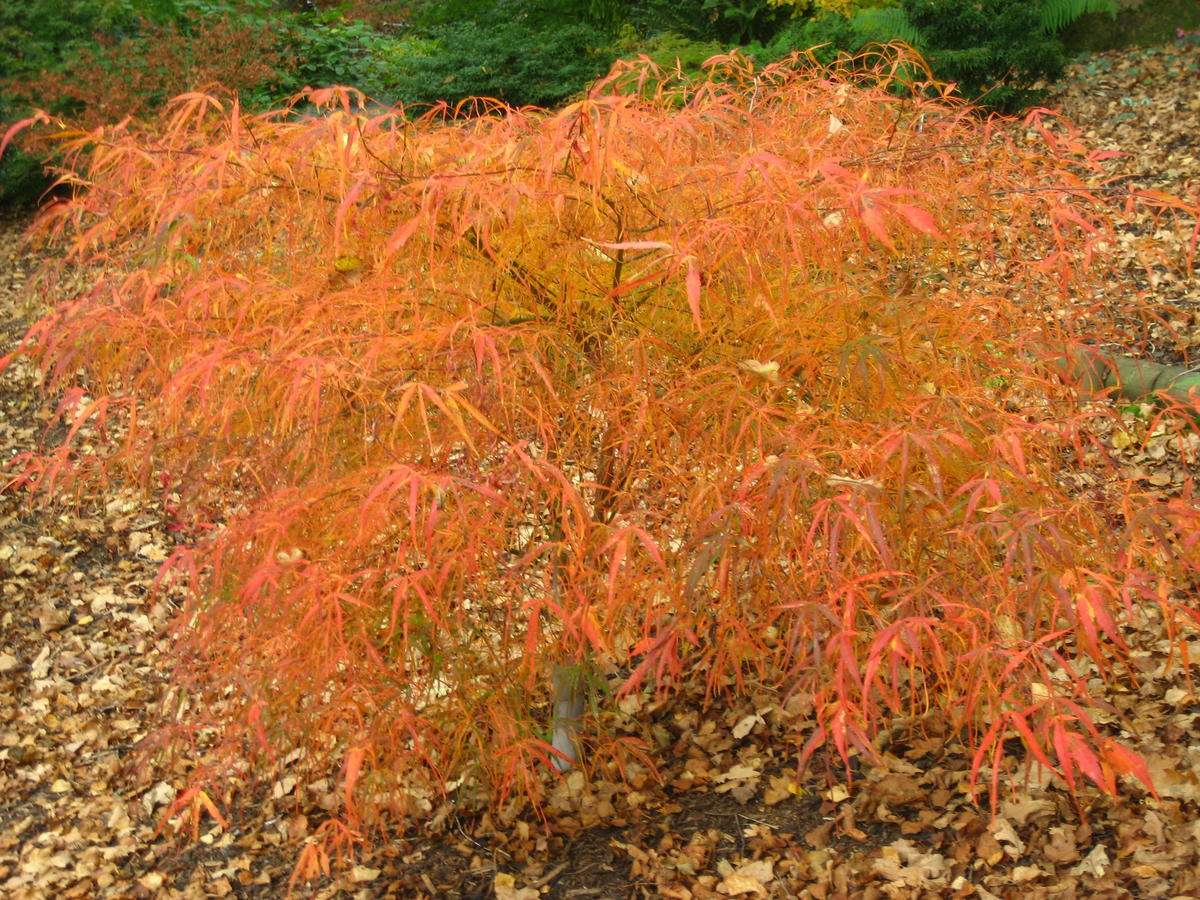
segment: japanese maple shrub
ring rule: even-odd
[[[535,798],[552,772],[550,685],[567,670],[584,689],[667,695],[698,678],[712,697],[766,689],[801,703],[797,753],[870,754],[879,729],[936,714],[976,751],[974,775],[997,788],[1008,737],[1077,790],[1086,778],[1112,792],[1121,773],[1147,777],[1138,757],[1094,716],[1094,679],[1123,679],[1124,628],[1187,622],[1183,596],[1197,585],[1197,509],[1184,499],[1150,503],[1107,468],[1073,390],[1052,378],[1047,361],[1113,326],[1083,299],[1106,269],[1118,205],[1086,186],[1104,159],[1048,115],[1033,113],[1016,137],[951,100],[892,97],[885,67],[865,76],[790,61],[755,73],[741,57],[712,60],[712,79],[671,95],[657,72],[621,67],[586,98],[554,113],[473,106],[474,118],[366,116],[346,90],[311,94],[322,116],[243,115],[237,104],[194,93],[180,98],[160,131],[102,128],[75,145],[87,190],[46,214],[41,228],[69,243],[70,265],[104,264],[86,291],[65,298],[30,334],[71,429],[93,428],[92,442],[27,460],[23,484],[55,490],[88,468],[117,408],[126,414],[107,463],[160,489],[188,543],[168,563],[194,599],[178,620],[177,739],[212,729],[228,772],[286,754],[291,775],[312,781],[341,771],[325,838],[342,848],[381,814],[424,816],[442,795]],[[639,739],[600,695],[572,732],[584,768],[647,772],[660,748],[649,728]],[[1135,191],[1121,201],[1171,213],[1176,201]],[[1089,459],[1091,489],[1065,476]]]

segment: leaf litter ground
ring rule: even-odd
[[[706,705],[701,688],[662,706],[634,696],[623,702],[622,715],[652,729],[662,747],[660,777],[635,776],[628,785],[570,773],[550,792],[543,821],[519,805],[492,815],[478,813],[466,797],[439,807],[422,827],[384,837],[340,873],[291,885],[297,897],[694,898],[755,897],[873,898],[1179,898],[1200,896],[1200,704],[1187,661],[1169,657],[1169,642],[1150,619],[1128,636],[1134,663],[1123,688],[1104,687],[1113,712],[1105,724],[1145,754],[1162,795],[1156,800],[1131,784],[1117,801],[1083,790],[1076,801],[1014,755],[1005,778],[1021,788],[1005,792],[995,815],[965,791],[971,758],[936,720],[890,729],[879,764],[855,761],[852,785],[839,765],[816,766],[802,782],[795,781],[795,727],[806,711],[803,697],[781,707],[777,698],[749,696],[736,704]],[[151,601],[151,583],[171,544],[161,509],[115,487],[103,494],[36,509],[11,492],[0,493],[0,889],[5,897],[283,897],[295,862],[334,791],[300,793],[283,767],[263,789],[221,804],[228,823],[218,823],[199,805],[164,824],[184,772],[150,768],[136,752],[162,715],[170,659],[160,631],[174,611],[170,594]],[[1072,68],[1052,99],[1095,145],[1128,153],[1112,164],[1131,186],[1193,196],[1200,190],[1200,47],[1102,54]],[[1165,363],[1193,364],[1200,341],[1200,291],[1194,281],[1136,261],[1133,246],[1155,227],[1147,220],[1128,234],[1126,278],[1110,284],[1112,313],[1128,321],[1130,345],[1108,349]],[[1198,449],[1135,412],[1106,428],[1106,445],[1128,476],[1175,493],[1188,477]],[[0,375],[0,460],[54,442],[51,400],[37,392],[37,373],[18,362]],[[7,351],[34,319],[25,284],[35,265],[20,249],[21,220],[0,222],[0,340]],[[1149,291],[1158,312],[1142,314],[1128,298]],[[1088,473],[1068,472],[1089,490]]]

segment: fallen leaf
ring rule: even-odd
[[[1111,865],[1111,861],[1104,846],[1099,844],[1091,850],[1083,860],[1069,870],[1072,875],[1088,874],[1097,877],[1102,877]]]
[[[163,886],[165,879],[162,873],[156,872],[149,872],[137,879],[138,884],[147,890],[152,891],[157,891]]]
[[[768,895],[767,889],[762,882],[755,878],[734,873],[728,876],[718,883],[716,888],[718,892],[731,896],[735,896],[747,894],[758,894],[764,896]]]
[[[70,622],[70,612],[56,607],[50,603],[46,603],[39,610],[38,621],[41,631],[48,634],[60,630]]]
[[[30,674],[33,679],[42,679],[47,676],[49,669],[49,661],[50,647],[48,644],[44,644],[38,654],[30,665]]]
[[[510,873],[497,873],[493,879],[493,889],[496,900],[537,900],[540,896],[538,889],[529,887],[519,889],[515,887],[515,879]]]
[[[1007,855],[1015,859],[1024,854],[1026,845],[1017,834],[1011,823],[1005,817],[997,817],[992,823],[990,830],[991,833],[1001,845]]]
[[[752,714],[744,717],[734,726],[731,733],[735,739],[741,739],[745,737],[753,730],[755,726],[764,722],[763,718],[757,714]]]
[[[1049,874],[1038,866],[1015,866],[1011,873],[1011,877],[1014,882],[1018,884],[1022,884],[1032,881]]]
[[[1080,857],[1072,829],[1060,826],[1050,828],[1048,840],[1041,844],[1041,851],[1048,861],[1059,863],[1076,862]]]
[[[729,781],[756,778],[760,775],[760,770],[744,764],[735,764],[728,770],[713,776],[713,781],[718,784]]]

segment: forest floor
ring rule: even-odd
[[[1157,779],[1158,800],[1131,784],[1117,800],[1083,789],[1076,799],[1034,770],[1023,783],[1019,763],[995,815],[963,791],[971,760],[960,744],[936,741],[936,723],[926,723],[926,737],[894,735],[879,765],[860,764],[849,788],[840,769],[819,767],[798,785],[794,780],[795,745],[788,736],[762,726],[768,696],[717,706],[695,701],[637,710],[676,737],[658,780],[620,787],[569,774],[548,795],[548,830],[526,809],[469,817],[447,803],[424,828],[385,836],[344,871],[293,885],[295,897],[494,898],[498,900],[751,897],[828,898],[1194,898],[1200,895],[1200,705],[1188,666],[1169,656],[1167,640],[1152,632],[1129,635],[1136,670],[1107,697]],[[293,868],[320,810],[320,796],[297,797],[284,771],[256,799],[227,806],[224,826],[197,807],[197,818],[165,823],[184,770],[155,769],[137,751],[165,703],[170,656],[162,630],[175,611],[170,596],[154,598],[152,581],[171,544],[160,509],[115,486],[100,495],[36,507],[14,490],[0,491],[0,895],[11,898],[286,897]],[[1072,68],[1049,102],[1080,126],[1088,143],[1129,154],[1113,163],[1128,185],[1196,197],[1200,189],[1200,47],[1100,54]],[[1146,289],[1169,313],[1138,324],[1139,346],[1120,349],[1165,362],[1195,362],[1200,349],[1200,290],[1196,279],[1129,261],[1125,280],[1109,287],[1127,296]],[[0,375],[0,487],[18,467],[13,458],[52,440],[53,399],[39,393],[37,371],[20,359]],[[20,246],[21,220],[0,221],[0,354],[17,341],[37,315],[28,287],[35,265]],[[1188,461],[1142,433],[1109,445],[1129,476],[1173,492],[1186,480]],[[1200,660],[1200,636],[1190,638],[1191,660]]]

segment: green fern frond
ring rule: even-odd
[[[864,9],[855,14],[851,20],[854,28],[866,41],[885,43],[892,40],[901,40],[915,47],[921,44],[921,36],[917,29],[913,26],[902,7]]]
[[[1043,0],[1041,15],[1041,29],[1048,34],[1052,34],[1060,30],[1086,13],[1097,12],[1107,12],[1115,19],[1117,12],[1116,0]]]

